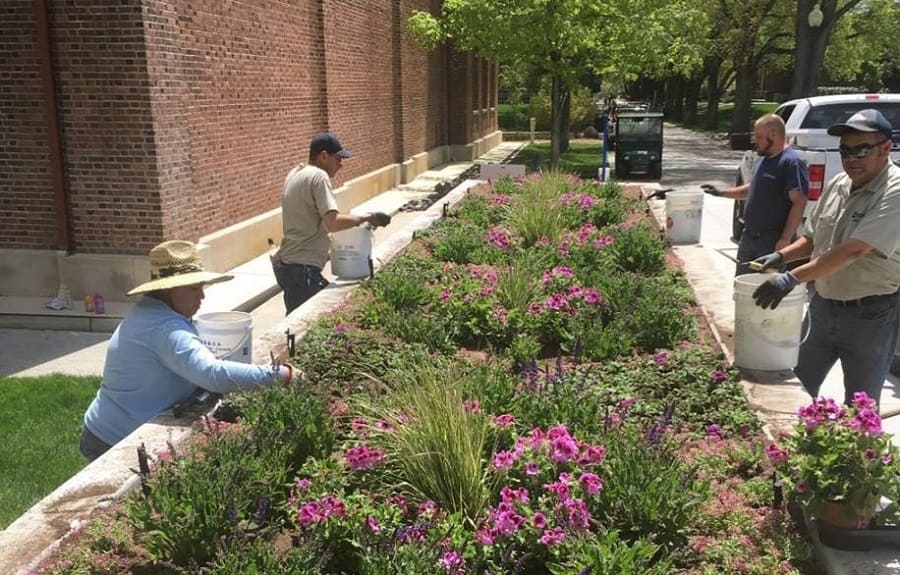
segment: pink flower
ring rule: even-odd
[[[654,357],[654,362],[658,365],[664,365],[668,360],[668,355],[665,351],[657,353]]]
[[[861,408],[848,425],[848,426],[862,434],[870,435],[874,436],[883,434],[881,420],[878,414],[875,410],[868,408]]]
[[[806,483],[802,481],[798,481],[795,485],[794,489],[796,492],[801,494],[806,492],[807,488]]]
[[[577,444],[573,438],[566,436],[568,437],[560,437],[552,440],[551,449],[551,457],[555,463],[563,463],[575,459],[578,455],[578,449]]]
[[[706,430],[707,436],[712,437],[721,438],[724,432],[720,426],[716,424],[712,424],[707,426]]]
[[[437,507],[433,500],[426,500],[418,505],[418,511],[420,515],[427,517],[431,517],[437,511]]]
[[[295,485],[295,489],[299,491],[305,491],[309,489],[310,485],[310,479],[304,478],[297,481]]]
[[[515,422],[514,416],[510,414],[503,414],[493,418],[493,423],[496,427],[501,428],[505,428],[513,425]]]
[[[455,575],[465,573],[465,561],[458,551],[451,551],[445,552],[439,560],[439,565],[448,573]]]
[[[584,464],[592,464],[601,462],[605,457],[605,446],[601,445],[590,445],[585,449],[583,454],[579,459],[579,463]]]
[[[352,471],[359,471],[371,469],[378,466],[385,459],[385,452],[379,449],[370,447],[366,445],[362,445],[348,449],[345,453],[345,459]]]
[[[463,400],[463,411],[467,413],[476,414],[480,412],[480,403],[476,400]]]
[[[540,469],[538,463],[532,461],[527,463],[525,467],[525,474],[529,476],[535,476],[540,473]]]
[[[451,297],[451,291],[446,289],[441,292],[439,299],[440,301],[445,303],[449,301]]]
[[[772,463],[777,465],[786,463],[788,460],[788,452],[780,448],[774,444],[770,444],[765,447],[765,452],[767,456]]]
[[[603,297],[599,291],[593,288],[587,288],[583,290],[582,296],[583,300],[586,304],[593,305],[602,305],[605,301]]]
[[[715,370],[712,375],[712,379],[714,383],[722,383],[728,379],[727,373],[721,370]]]
[[[599,492],[602,488],[602,481],[595,473],[584,473],[579,477],[579,482],[586,493],[593,495]]]
[[[497,194],[491,197],[491,204],[505,206],[510,204],[512,198],[508,195],[501,194]]]
[[[514,464],[518,457],[512,451],[498,451],[493,458],[492,467],[494,469],[508,469]]]
[[[601,249],[610,246],[613,242],[613,238],[608,235],[604,235],[594,240],[593,245],[595,249]]]
[[[559,529],[555,529],[551,528],[544,531],[544,533],[540,539],[540,543],[548,547],[551,547],[563,543],[565,536],[564,532]]]
[[[483,529],[477,530],[475,536],[477,541],[481,544],[487,546],[492,545],[494,541],[493,534],[490,529]]]
[[[864,392],[856,392],[853,394],[853,398],[852,402],[853,406],[860,410],[864,409],[877,410],[877,404],[875,400],[871,398]]]
[[[587,530],[590,526],[590,514],[584,501],[579,499],[570,499],[564,502],[564,507],[566,508],[568,519],[568,524],[574,529]]]
[[[536,528],[540,530],[544,530],[546,528],[547,524],[546,516],[541,512],[536,512],[532,517],[532,525]]]
[[[365,521],[365,526],[373,533],[379,533],[381,529],[380,524],[377,519],[373,516],[369,515]]]
[[[488,231],[488,241],[495,246],[501,249],[508,249],[511,245],[510,239],[504,230],[498,228],[494,228]]]

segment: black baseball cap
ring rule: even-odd
[[[864,109],[854,114],[844,123],[834,124],[828,128],[827,133],[833,136],[841,136],[850,131],[863,132],[880,132],[888,138],[892,137],[893,128],[890,123],[878,110],[872,109]]]
[[[312,139],[310,145],[310,156],[316,156],[323,151],[336,155],[342,158],[349,158],[353,156],[351,151],[344,149],[336,135],[329,132],[326,132],[315,135]]]

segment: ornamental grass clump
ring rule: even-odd
[[[882,496],[895,500],[900,493],[900,454],[891,441],[891,435],[883,432],[875,401],[863,392],[856,392],[851,406],[840,406],[831,398],[818,398],[798,411],[800,421],[795,425],[793,434],[786,437],[781,445],[773,444],[766,447],[766,454],[792,491],[793,497],[810,510],[813,516],[821,515],[823,504],[831,502],[843,503],[849,507],[848,515],[855,517],[858,527],[865,527],[874,514],[876,504]]]

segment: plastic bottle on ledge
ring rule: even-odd
[[[105,303],[104,298],[101,293],[96,293],[93,298],[93,305],[95,314],[105,314]]]

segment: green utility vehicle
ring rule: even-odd
[[[644,175],[657,179],[661,178],[662,168],[663,132],[663,113],[642,111],[618,113],[616,125],[615,173],[616,179],[625,179],[634,174]]]

